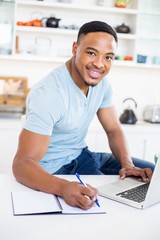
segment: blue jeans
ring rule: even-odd
[[[121,167],[120,163],[116,160],[113,154],[109,153],[99,153],[89,151],[87,147],[85,147],[79,156],[70,163],[61,167],[55,174],[74,174],[77,172],[82,175],[118,175],[121,168]],[[153,172],[154,168],[154,164],[150,162],[143,160],[135,158],[132,158],[133,163],[136,167],[143,168],[151,168]]]

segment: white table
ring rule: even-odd
[[[66,239],[71,240],[90,240],[94,239],[105,240],[160,240],[160,204],[157,204],[145,210],[139,210],[105,198],[100,198],[100,203],[105,205],[107,210],[107,214],[83,215],[68,215],[56,214],[24,216],[13,216],[11,197],[11,191],[23,190],[25,187],[17,182],[13,177],[5,174],[0,174],[0,240],[64,240]],[[97,186],[106,182],[117,180],[117,176],[83,176],[84,181],[94,186]],[[76,180],[74,176],[64,176],[70,180]]]

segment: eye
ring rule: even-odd
[[[109,61],[111,61],[115,58],[112,56],[106,56],[106,60]]]
[[[96,54],[92,51],[91,51],[86,52],[90,55],[95,56]]]

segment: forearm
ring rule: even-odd
[[[62,191],[66,184],[68,184],[68,181],[57,177],[52,175],[48,173],[39,166],[37,162],[32,159],[27,159],[24,161],[23,162],[19,161],[15,158],[13,164],[13,173],[16,179],[23,184],[31,188],[41,191],[49,193],[59,195],[57,196],[62,196]]]
[[[128,145],[124,133],[123,135],[123,131],[120,129],[117,130],[113,132],[108,134],[109,145],[111,149],[111,150],[115,157],[120,163],[122,167],[125,167],[129,165],[133,165],[129,151]]]

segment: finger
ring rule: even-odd
[[[98,191],[96,189],[92,187],[91,189],[88,184],[88,187],[82,186],[81,190],[81,194],[87,196],[91,199],[93,200],[97,195]]]
[[[78,200],[78,205],[77,203],[78,207],[79,207],[85,210],[86,210],[92,207],[94,203],[89,197],[85,195],[81,195]]]
[[[139,176],[141,176],[142,180],[146,182],[149,182],[151,178],[152,173],[149,169],[145,168],[147,169],[141,169],[139,170],[140,172]]]
[[[87,185],[92,191],[92,195],[90,195],[90,197],[93,201],[94,200],[98,197],[98,190],[94,187],[90,186],[92,185],[87,184]]]
[[[143,181],[146,181],[144,182],[148,181],[148,179],[146,175],[145,170],[142,170],[140,175]]]
[[[126,176],[131,176],[132,175],[137,177],[140,176],[141,177],[144,182],[145,180],[145,182],[150,180],[151,176],[151,173],[149,169],[145,169],[135,168],[133,169],[128,169],[126,172]]]
[[[138,177],[138,176],[142,178],[143,181],[150,181],[150,180],[152,176],[152,170],[149,168],[147,168],[143,169],[134,167],[134,168],[127,169],[123,168],[121,169],[119,173],[120,173],[120,178],[123,179],[129,176],[134,176]]]
[[[146,168],[144,169],[146,177],[150,182],[152,175],[152,170],[150,168]]]
[[[127,177],[132,176],[138,177],[139,175],[144,181],[144,178],[146,182],[146,176],[143,169],[143,172],[142,169],[136,168],[132,168],[130,169],[124,169],[123,168],[122,173],[121,177],[122,175],[121,179],[123,179]]]
[[[126,177],[126,171],[123,169],[121,169],[119,173],[120,177],[120,179],[125,179]]]

